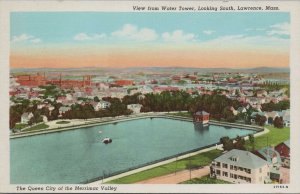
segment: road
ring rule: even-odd
[[[210,170],[209,166],[202,167],[204,168],[193,170],[191,171],[191,175],[189,170],[185,170],[170,174],[158,177],[153,178],[138,182],[135,184],[177,184],[186,181],[191,179],[189,178],[198,178],[204,176],[209,175]]]

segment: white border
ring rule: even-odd
[[[290,179],[291,183],[287,185],[288,189],[277,188],[273,188],[274,185],[206,185],[137,185],[133,184],[127,185],[117,185],[118,188],[116,192],[130,192],[134,193],[141,192],[153,193],[151,192],[168,193],[174,192],[179,193],[255,193],[300,193],[300,188],[299,184],[300,176],[300,136],[298,124],[300,105],[300,75],[299,67],[300,57],[300,1],[234,1],[230,2],[214,1],[124,1],[77,1],[73,0],[63,1],[16,1],[2,0],[0,3],[0,33],[1,37],[0,50],[0,63],[1,67],[0,74],[0,135],[1,139],[0,152],[0,171],[1,175],[0,186],[0,192],[21,192],[16,190],[16,185],[9,185],[9,129],[8,123],[9,100],[8,96],[9,64],[9,29],[10,31],[9,18],[10,12],[25,11],[89,11],[132,12],[132,5],[170,5],[174,6],[185,5],[209,5],[216,6],[223,5],[264,6],[268,5],[279,6],[281,11],[290,12],[291,20],[291,45],[290,58],[291,80],[291,148],[291,155],[292,159],[291,164],[291,175]],[[110,191],[96,191],[95,193],[103,192],[104,193]],[[50,191],[35,191],[41,193]],[[63,185],[50,185],[59,187]],[[36,186],[48,186],[46,185],[33,185]],[[79,193],[85,192],[83,191],[76,191]],[[90,193],[94,191],[86,191]],[[66,192],[73,192],[71,191],[63,191]]]

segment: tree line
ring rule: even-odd
[[[127,104],[142,104],[141,112],[159,112],[182,111],[187,111],[192,114],[200,110],[202,110],[210,113],[210,117],[217,120],[223,120],[229,122],[234,122],[238,119],[250,123],[251,118],[250,117],[251,113],[256,110],[249,108],[246,113],[239,114],[235,116],[230,108],[237,109],[243,105],[238,100],[230,99],[216,91],[211,95],[205,94],[199,95],[196,93],[190,94],[182,90],[180,91],[164,91],[160,93],[151,93],[145,94],[137,93],[133,95],[127,95],[122,98],[123,99],[108,97],[101,98],[103,100],[111,103],[110,107],[106,109],[95,111],[93,107],[89,102],[90,100],[86,101],[85,104],[73,104],[70,110],[66,112],[62,115],[62,118],[67,119],[82,119],[106,117],[110,117],[122,115],[128,115],[132,113],[132,111],[127,109]],[[15,105],[10,107],[10,129],[14,128],[15,124],[21,121],[21,115],[26,112],[31,112],[35,115],[31,122],[34,123],[41,121],[41,115],[45,115],[50,120],[55,120],[59,118],[59,109],[62,105],[61,103],[46,101],[55,108],[50,112],[47,108],[37,109],[38,102],[31,102],[26,99],[24,99]],[[269,111],[274,110],[281,110],[289,108],[289,101],[283,101],[276,104],[272,103],[263,104],[263,110]],[[261,125],[266,121],[258,116],[255,122]],[[100,100],[97,96],[91,101],[99,102]],[[52,86],[49,90],[54,90]]]

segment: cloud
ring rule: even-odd
[[[207,35],[211,35],[212,34],[216,32],[212,30],[204,30],[203,33]]]
[[[39,38],[37,38],[31,35],[26,34],[22,34],[18,36],[13,36],[12,42],[14,43],[21,42],[30,42],[36,44],[36,43],[40,43],[42,40]]]
[[[196,34],[190,33],[185,33],[181,30],[176,30],[171,33],[167,32],[164,32],[162,35],[163,40],[169,42],[180,42],[191,41],[195,41],[196,36],[194,35]]]
[[[111,33],[112,37],[114,37],[127,40],[144,41],[152,41],[157,39],[158,37],[158,36],[155,30],[148,28],[138,28],[137,26],[130,24],[125,24],[121,29]]]
[[[245,29],[245,31],[264,31],[267,29],[265,28],[249,28]]]
[[[202,43],[203,46],[216,47],[216,46],[221,47],[226,47],[224,48],[233,47],[239,48],[242,47],[250,47],[248,46],[255,47],[260,48],[260,47],[276,49],[284,49],[288,50],[289,46],[289,40],[287,39],[277,37],[269,36],[248,36],[243,34],[240,34],[236,35],[232,35],[222,36]]]
[[[80,33],[76,35],[72,38],[75,40],[79,41],[94,40],[98,40],[106,37],[106,34],[102,33],[103,34],[89,34],[91,35],[84,33]]]
[[[30,42],[35,43],[40,43],[41,41],[41,39],[37,38],[33,39],[31,39]]]
[[[274,35],[288,35],[286,36],[290,35],[290,24],[287,22],[283,22],[285,23],[281,23],[275,24],[270,26],[270,30],[268,32],[267,30],[267,35],[271,36]]]

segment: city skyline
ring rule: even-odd
[[[34,68],[50,67],[59,68],[98,67],[150,67],[154,66],[167,67],[190,67],[205,68],[210,67],[221,68],[225,67],[232,68],[277,67],[289,67],[289,27],[290,17],[288,13],[211,13],[207,14],[199,13],[108,13],[101,12],[87,13],[82,12],[32,13],[25,13],[19,12],[11,14],[11,44],[10,67],[15,68],[29,67]]]

